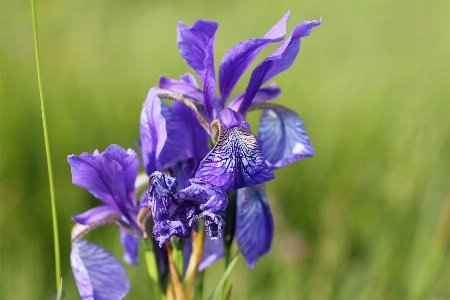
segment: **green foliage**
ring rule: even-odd
[[[45,93],[47,120],[52,158],[61,246],[61,263],[66,299],[79,299],[69,262],[71,217],[101,203],[84,190],[73,185],[66,155],[105,149],[111,143],[135,149],[141,107],[149,88],[156,85],[161,74],[174,78],[190,70],[178,53],[176,43],[176,27],[179,19],[190,25],[198,18],[218,21],[220,25],[216,47],[216,62],[235,43],[251,37],[261,37],[289,8],[292,14],[288,30],[301,21],[323,17],[323,24],[302,41],[302,50],[292,68],[274,79],[284,92],[276,102],[291,107],[302,116],[316,150],[316,156],[276,171],[276,180],[268,184],[269,201],[274,214],[276,230],[272,253],[262,258],[253,270],[248,270],[244,258],[238,261],[228,281],[233,286],[232,299],[414,299],[449,298],[450,258],[448,254],[448,216],[445,212],[450,190],[450,90],[449,50],[450,4],[444,1],[263,1],[140,1],[37,1],[41,72]],[[0,8],[0,299],[49,299],[54,292],[54,252],[48,182],[34,55],[33,36],[29,1],[2,1]],[[142,248],[139,268],[126,266],[133,287],[127,299],[151,299]],[[110,227],[92,233],[87,237],[121,257],[123,253],[117,228]],[[206,271],[204,295],[209,295],[223,272],[223,262]],[[249,77],[246,73],[235,92],[244,90]],[[255,65],[273,50],[274,46],[261,54]]]

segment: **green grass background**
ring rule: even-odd
[[[189,26],[198,18],[217,21],[220,25],[215,44],[217,65],[228,48],[244,39],[262,36],[290,8],[291,16],[288,31],[302,21],[323,18],[323,24],[303,40],[300,55],[290,69],[274,79],[284,92],[277,102],[290,107],[302,116],[316,150],[316,156],[276,171],[276,179],[267,184],[276,230],[271,254],[263,256],[252,271],[241,258],[231,277],[234,299],[450,299],[450,257],[448,247],[450,224],[450,1],[79,1],[36,1],[43,84],[55,181],[63,274],[67,299],[79,299],[69,264],[71,217],[101,203],[86,191],[71,184],[71,175],[66,155],[105,149],[111,143],[133,148],[138,134],[140,109],[149,88],[156,85],[161,74],[174,78],[190,70],[177,52],[176,29],[179,19]],[[0,299],[49,299],[54,291],[54,264],[50,201],[33,43],[30,1],[0,1]],[[152,299],[142,256],[138,268],[126,266],[133,287],[126,299]],[[88,237],[122,257],[117,227],[98,229]],[[224,269],[220,261],[206,273],[207,294]],[[235,90],[243,91],[249,78],[247,73]],[[274,46],[261,54],[254,65],[273,50]],[[255,132],[256,116],[250,117]]]

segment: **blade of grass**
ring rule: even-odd
[[[39,56],[38,41],[37,28],[36,15],[35,0],[31,0],[31,5],[33,25],[34,41],[36,61],[38,83],[40,96],[41,112],[45,144],[47,163],[49,180],[50,192],[50,196],[52,215],[53,230],[54,240],[55,264],[56,274],[56,288],[58,291],[59,287],[61,278],[60,257],[59,239],[57,219],[54,192],[53,176],[48,135],[46,119],[44,100],[41,80],[40,69]]]
[[[219,281],[217,285],[214,289],[210,296],[209,295],[208,300],[214,300],[217,296],[219,292],[231,273],[231,272],[239,257],[239,255],[241,250],[240,248],[230,261],[227,268],[226,269]]]

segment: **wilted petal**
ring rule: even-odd
[[[198,178],[193,178],[187,182],[186,187],[174,195],[175,199],[186,201],[191,201],[199,205],[199,208],[203,211],[215,212],[219,211],[223,211],[227,208],[228,200],[226,193],[219,188],[202,179]]]
[[[300,24],[295,27],[290,38],[288,39],[261,63],[253,70],[249,83],[246,90],[244,100],[239,109],[239,113],[245,113],[249,107],[256,93],[261,86],[263,84],[273,77],[289,68],[295,60],[300,49],[300,39],[310,34],[312,28],[321,24],[321,21],[307,21]]]
[[[190,28],[186,26],[181,22],[178,23],[177,38],[179,51],[181,55],[186,61],[189,66],[193,68],[199,77],[203,85],[204,90],[203,94],[205,110],[209,124],[214,118],[216,81],[214,63],[214,39],[215,33],[218,27],[218,23],[199,20]]]
[[[169,219],[169,209],[173,202],[173,194],[175,193],[177,185],[177,179],[158,171],[156,171],[151,174],[150,179],[149,178],[150,186],[148,192],[148,207],[152,212],[152,216],[155,222],[163,221]]]
[[[159,160],[159,156],[167,138],[166,121],[161,112],[161,101],[158,96],[155,88],[151,88],[144,103],[140,119],[140,134],[142,155],[144,167],[147,173],[150,174],[154,171],[163,169]]]
[[[169,240],[171,236],[176,236],[180,238],[188,238],[191,234],[195,219],[198,213],[198,208],[194,204],[189,202],[185,202],[178,206],[170,217],[170,219],[158,222],[156,222],[153,230],[154,236],[160,247]]]
[[[219,129],[218,139],[216,145],[206,157],[202,160],[196,174],[196,178],[201,178],[205,180],[227,192],[244,187],[258,184],[273,179],[274,175],[267,165],[263,156],[259,149],[255,138],[249,130],[239,126],[228,128],[217,120],[213,122],[212,126]]]
[[[207,212],[209,211],[205,211],[196,217],[200,219],[200,218],[204,219],[204,225],[207,233],[211,238],[215,240],[220,239],[223,230],[225,226],[225,211],[220,211],[215,213]]]
[[[128,293],[130,286],[125,269],[116,257],[106,250],[92,243],[82,240],[73,244],[71,255],[71,262],[72,268],[77,285],[79,291],[82,299],[99,300],[109,300],[122,299]]]
[[[124,261],[135,266],[139,265],[138,264],[137,259],[138,255],[138,251],[140,242],[140,238],[137,237],[130,234],[126,232],[121,228],[120,230],[120,234],[122,245],[125,251],[124,256]]]
[[[236,239],[239,246],[244,245],[242,252],[250,268],[253,268],[260,256],[269,252],[270,252],[271,243],[273,236],[273,220],[268,203],[264,185],[258,185],[238,190],[237,195],[237,209],[236,232]]]
[[[268,165],[273,169],[279,168],[298,160],[309,157],[314,156],[314,150],[310,140],[300,116],[293,111],[282,106],[264,103],[254,107],[264,109],[259,122],[259,128],[258,143]]]
[[[101,205],[103,206],[98,206],[91,209],[81,214],[72,217],[72,220],[83,225],[89,225],[100,221],[106,218],[111,215],[116,214],[120,213],[119,212],[111,206],[107,205]]]
[[[222,60],[219,70],[219,82],[221,98],[221,105],[223,106],[230,95],[238,80],[263,48],[271,43],[280,41],[285,38],[286,30],[286,24],[289,18],[289,10],[279,22],[272,27],[263,38],[251,39],[241,42],[237,44],[227,51]]]
[[[268,87],[260,88],[255,95],[253,100],[252,103],[266,101],[278,98],[279,97],[281,93],[281,89],[276,87],[275,83],[273,81]],[[237,96],[229,103],[228,108],[235,110],[233,111],[238,111],[241,104],[244,99],[245,93],[243,93]]]
[[[160,78],[159,83],[159,87],[165,89],[169,90],[176,93],[182,94],[186,96],[197,100],[203,104],[203,93],[197,84],[193,75],[186,73],[185,75],[181,76],[179,80],[172,79],[162,76]]]

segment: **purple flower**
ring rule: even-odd
[[[238,95],[225,106],[238,80],[265,46],[284,39],[286,32],[286,24],[289,18],[288,13],[261,38],[249,39],[235,45],[224,56],[219,68],[219,87],[220,97],[216,97],[216,80],[214,64],[214,36],[218,27],[218,23],[199,20],[191,27],[186,27],[183,23],[179,22],[177,35],[180,54],[198,75],[203,86],[202,92],[192,75],[186,74],[178,80],[161,77],[159,85],[162,89],[182,95],[191,101],[199,116],[203,116],[210,126],[205,128],[213,135],[217,134],[217,142],[215,146],[201,162],[195,176],[203,179],[227,191],[238,190],[236,236],[239,245],[244,245],[243,252],[250,267],[254,266],[259,256],[269,251],[273,233],[273,223],[263,183],[274,178],[272,170],[279,168],[298,160],[313,156],[314,150],[301,119],[294,111],[279,105],[266,102],[279,96],[282,92],[273,83],[266,87],[262,87],[266,82],[292,65],[300,49],[300,39],[309,35],[313,27],[320,25],[322,21],[309,21],[298,24],[293,30],[291,36],[253,70],[245,92]],[[244,114],[259,109],[263,110],[259,125],[259,136],[255,138],[250,131],[250,127],[244,118]]]
[[[178,183],[177,179],[156,170],[150,177],[150,187],[148,191],[148,204],[155,224],[153,230],[154,236],[160,247],[169,240],[171,236],[176,236],[180,238],[186,238],[190,237],[194,224],[197,219],[204,219],[206,231],[212,239],[216,239],[220,238],[222,229],[225,225],[224,217],[226,208],[228,201],[226,193],[217,187],[201,179],[195,178],[189,179],[184,188],[178,191],[177,188]]]
[[[103,152],[96,151],[92,154],[84,152],[80,156],[68,155],[68,161],[71,166],[73,183],[87,190],[105,204],[73,217],[77,223],[72,233],[72,243],[71,262],[76,281],[81,295],[85,299],[121,299],[128,291],[129,285],[124,268],[118,260],[110,253],[97,245],[81,240],[82,236],[94,229],[105,225],[116,224],[120,226],[121,241],[125,251],[124,260],[136,266],[140,238],[144,235],[137,222],[137,218],[141,205],[137,202],[135,192],[135,182],[139,165],[137,154],[131,149],[126,150],[117,145],[111,145]]]

